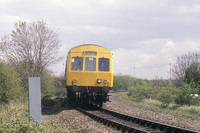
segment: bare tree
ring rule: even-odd
[[[183,81],[186,73],[187,68],[194,62],[199,62],[200,64],[200,53],[198,52],[195,52],[191,53],[185,54],[179,57],[177,57],[177,59],[175,63],[175,64],[172,65],[172,70],[171,68],[173,78],[175,79],[179,79],[179,80]]]
[[[41,21],[29,23],[18,21],[20,22],[15,24],[15,28],[10,36],[3,36],[1,39],[0,46],[4,59],[14,66],[19,71],[25,71],[25,74],[31,76],[40,76],[40,75],[43,71],[45,69],[50,65],[56,63],[59,59],[58,54],[60,46],[60,41],[59,41],[57,33],[53,30],[47,26],[45,22]]]

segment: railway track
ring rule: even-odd
[[[77,110],[97,121],[102,123],[105,125],[110,126],[119,130],[123,132],[127,132],[146,133],[200,133],[197,131],[195,131],[187,129],[174,126],[158,122],[145,119],[129,115],[125,114],[115,111],[104,108],[100,108],[95,106],[90,106],[86,108],[86,106],[84,107],[76,107]]]

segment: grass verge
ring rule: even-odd
[[[52,122],[35,122],[35,124],[33,125],[29,122],[28,103],[24,103],[24,101],[23,101],[17,100],[19,101],[13,101],[9,103],[11,104],[0,105],[0,133],[5,133],[9,132],[16,133],[20,132],[21,133],[34,133],[38,132],[45,133],[49,133],[53,132],[57,133],[66,132],[71,132],[68,130],[63,130],[59,127],[62,126]]]
[[[175,104],[169,104],[169,106],[165,106],[162,102],[152,99],[145,99],[140,102],[136,102],[131,99],[131,98],[126,95],[122,95],[124,96],[121,96],[121,100],[135,105],[148,108],[154,110],[159,110],[172,113],[177,114],[184,116],[188,116],[193,117],[200,118],[200,106],[187,106],[185,105],[183,106]]]

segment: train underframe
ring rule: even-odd
[[[108,100],[109,102],[109,96],[108,94],[110,90],[110,87],[93,87],[77,86],[67,86],[67,94],[68,98],[71,103],[90,104],[94,104],[99,106],[102,107],[103,103],[107,102]]]

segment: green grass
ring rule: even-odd
[[[183,106],[171,103],[172,104],[170,104],[166,107],[162,102],[152,99],[145,99],[140,102],[134,102],[131,98],[126,95],[122,95],[124,96],[121,96],[121,100],[135,105],[147,108],[154,110],[159,110],[172,113],[181,115],[186,116],[196,117],[200,118],[200,106]]]
[[[182,112],[180,113],[186,115],[191,116],[200,117],[200,106],[182,106],[180,107],[175,111],[180,112]]]
[[[5,133],[9,132],[16,133],[31,133],[42,132],[49,133],[53,132],[57,133],[62,132],[71,132],[69,131],[65,131],[60,128],[61,125],[58,125],[52,122],[44,122],[46,123],[37,122],[33,125],[29,122],[28,103],[23,103],[25,102],[19,100],[17,101],[12,101],[11,103],[3,105],[0,105],[0,133]],[[33,120],[34,122],[34,119]]]

